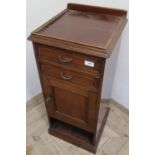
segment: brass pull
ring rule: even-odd
[[[62,71],[60,74],[61,79],[66,80],[71,80],[72,79],[72,75],[67,74],[65,75]]]
[[[45,102],[49,102],[51,99],[50,95],[49,97],[48,95],[45,99]]]
[[[70,58],[61,56],[59,56],[59,61],[62,63],[68,63],[72,61],[74,59]]]

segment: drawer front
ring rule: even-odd
[[[42,45],[38,45],[38,56],[39,60],[46,60],[51,62],[52,63],[56,63],[60,65],[71,67],[77,70],[86,72],[90,72],[96,74],[97,74],[101,73],[102,67],[102,60],[99,58],[94,57],[82,54],[77,53],[70,51],[60,49],[52,47],[50,47]]]
[[[42,73],[51,77],[52,78],[58,79],[63,81],[64,82],[75,84],[79,86],[90,88],[90,89],[95,90],[97,91],[98,83],[99,79],[94,78],[81,74],[80,74],[76,72],[70,71],[66,69],[64,69],[60,67],[56,67],[52,65],[44,64],[40,64],[40,68],[41,72]]]

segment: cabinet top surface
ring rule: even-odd
[[[126,21],[126,11],[122,10],[103,8],[88,6],[83,5],[69,4],[66,10],[65,10],[54,18],[39,28],[31,34],[30,39],[30,40],[35,41],[35,37],[34,36],[48,39],[52,39],[51,42],[54,41],[58,42],[62,41],[79,46],[84,46],[90,48],[98,49],[103,50],[99,52],[107,53],[106,52],[106,50],[108,50],[112,49],[119,36],[125,25]],[[31,36],[33,36],[33,39],[31,39]]]

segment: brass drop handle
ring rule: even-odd
[[[50,95],[49,97],[48,95],[45,99],[45,101],[46,103],[50,101],[51,99]]]
[[[71,80],[72,79],[72,75],[67,74],[66,76],[62,71],[60,74],[60,78],[64,80]]]
[[[59,61],[62,63],[68,63],[72,61],[74,59],[70,58],[61,56],[59,56]]]

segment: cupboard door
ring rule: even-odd
[[[45,75],[42,75],[43,86],[45,99],[47,111],[49,116],[65,122],[80,128],[82,128],[86,130],[91,132],[94,131],[94,127],[95,117],[96,108],[97,94],[87,90],[80,89],[74,85],[69,85],[65,83],[60,82],[58,79],[54,79],[46,77]]]

